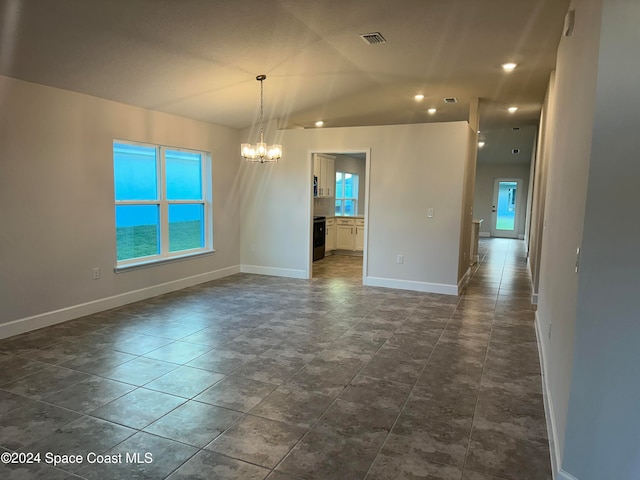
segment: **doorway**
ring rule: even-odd
[[[491,237],[518,238],[519,221],[519,204],[522,179],[506,178],[497,178],[494,183],[494,189],[492,210]]]
[[[309,152],[310,193],[309,212],[310,231],[309,242],[310,247],[309,258],[308,278],[342,278],[362,284],[367,274],[367,250],[370,149],[356,149],[350,150],[332,149],[330,150],[314,150]],[[317,240],[313,234],[319,221],[325,225],[326,238],[322,247],[324,255],[318,256]]]

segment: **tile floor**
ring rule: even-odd
[[[551,478],[540,375],[523,242],[497,239],[480,241],[482,260],[463,296],[457,297],[365,287],[361,284],[361,257],[328,257],[316,263],[312,282],[242,274],[0,341],[0,452],[41,453],[41,462],[24,465],[0,465],[1,479],[294,479],[546,480]],[[66,457],[54,468],[46,454],[81,455],[81,463]]]

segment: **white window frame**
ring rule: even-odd
[[[115,200],[115,182],[114,185],[114,221],[116,207],[131,205],[150,205],[159,206],[160,254],[132,258],[124,260],[117,260],[117,244],[116,248],[116,272],[132,267],[150,265],[177,259],[190,257],[214,252],[213,243],[212,187],[211,157],[209,152],[193,149],[114,139],[112,146],[112,155],[114,155],[115,144],[122,144],[156,149],[156,186],[158,194],[158,200]],[[172,151],[194,153],[201,155],[202,199],[186,200],[168,200],[166,193],[166,151]],[[182,204],[193,205],[203,205],[204,227],[204,247],[173,252],[169,252],[169,206]]]
[[[342,190],[343,196],[339,198],[336,194],[335,200],[336,202],[341,201],[340,214],[336,216],[353,217],[358,216],[358,196],[354,197],[348,197],[344,196],[345,191],[346,191],[344,183],[344,176],[347,174],[353,175],[357,177],[357,193],[359,196],[360,182],[360,175],[354,172],[340,171],[336,171],[336,178],[338,174],[342,174],[343,181]],[[345,214],[345,201],[353,201],[354,209],[353,214]],[[338,192],[337,183],[334,187],[336,193]],[[335,211],[335,205],[334,207],[334,213]]]

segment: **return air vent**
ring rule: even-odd
[[[520,129],[520,127],[512,127],[512,130],[515,131],[519,131]]]
[[[517,149],[512,149],[512,154],[518,154],[520,153],[520,149],[515,148]]]
[[[360,34],[360,36],[364,42],[370,45],[377,45],[386,43],[386,39],[378,32],[372,32],[374,33]]]
[[[453,97],[446,97],[445,99],[444,97],[444,102],[449,104],[456,103],[458,102],[457,98]]]

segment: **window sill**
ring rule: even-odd
[[[215,249],[207,251],[188,254],[166,258],[150,260],[114,267],[114,273],[123,273],[129,271],[152,267],[165,264],[177,262],[198,257],[211,255],[215,253]]]

